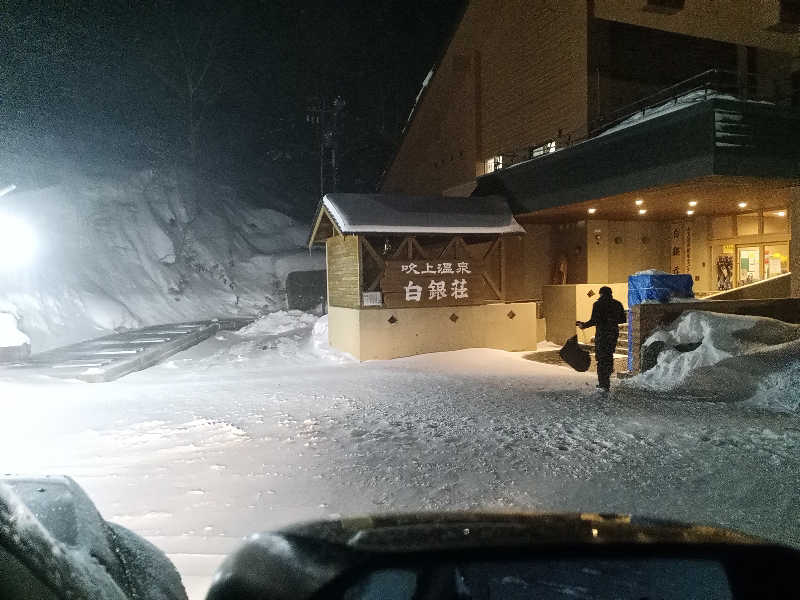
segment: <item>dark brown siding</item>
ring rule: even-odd
[[[438,194],[449,188],[474,179],[488,158],[545,141],[560,134],[578,136],[585,134],[587,118],[587,10],[585,0],[472,0],[442,62],[425,92],[400,149],[384,180],[382,191],[424,194]]]

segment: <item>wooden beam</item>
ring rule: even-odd
[[[502,300],[502,295],[498,287],[486,271],[481,274],[486,281],[489,286],[496,295],[498,299]]]
[[[319,241],[324,242],[324,240],[317,240],[317,234],[320,227],[324,217],[330,223],[332,227],[336,230],[335,225],[330,217],[327,212],[327,210],[323,205],[316,217],[311,233],[308,244],[309,248],[315,243]]]
[[[458,236],[453,236],[439,255],[438,259],[447,258],[451,258],[446,256],[447,252],[453,249],[453,258],[456,258],[456,252],[454,247],[457,245],[457,240],[460,239]]]
[[[425,259],[429,258],[428,255],[416,239],[415,237],[410,237],[410,245],[416,248],[420,258],[424,258]],[[408,257],[411,258],[411,256]]]
[[[500,242],[500,237],[498,236],[494,241],[487,251],[483,256],[483,260],[486,261],[489,257],[497,248]]]
[[[409,243],[408,237],[403,239],[403,240],[396,250],[392,256],[392,259],[399,259],[403,258],[402,254],[404,250]]]
[[[379,273],[368,286],[365,291],[374,291],[380,282],[385,272],[385,264],[383,260],[371,244],[365,237],[361,237],[360,239],[362,247],[366,249],[368,253],[375,261],[379,268]]]

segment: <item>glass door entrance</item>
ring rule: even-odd
[[[764,244],[763,261],[763,271],[765,279],[788,273],[789,271],[789,243]]]
[[[761,250],[760,246],[741,246],[737,248],[737,286],[750,284],[761,280]]]

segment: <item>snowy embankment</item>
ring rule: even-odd
[[[690,311],[683,314],[667,328],[656,332],[646,340],[645,347],[662,342],[664,348],[658,355],[656,366],[631,379],[629,383],[655,390],[697,395],[714,399],[736,401],[749,399],[750,404],[776,410],[793,411],[800,409],[800,326],[768,318],[738,315],[728,315],[703,311]]]
[[[11,313],[20,318],[20,329],[30,337],[34,352],[127,328],[160,323],[257,313],[285,308],[284,289],[286,276],[290,271],[324,269],[324,256],[306,250],[306,227],[273,210],[250,207],[227,188],[191,190],[191,186],[180,178],[145,172],[122,179],[96,179],[76,175],[50,188],[10,193],[2,199],[2,211],[26,222],[36,236],[36,252],[27,266],[0,272],[0,311]]]

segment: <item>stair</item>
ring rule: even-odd
[[[615,354],[628,356],[628,325],[626,323],[619,326],[619,336],[616,348],[615,349]],[[594,344],[595,340],[592,336],[590,343],[587,347],[591,352],[594,352]]]
[[[620,331],[618,341],[616,348],[616,353],[621,354],[628,355],[628,327],[627,323],[620,325],[619,329]]]

